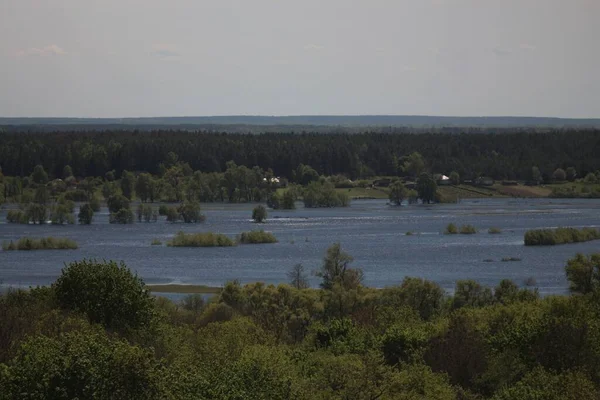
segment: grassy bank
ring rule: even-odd
[[[600,239],[600,231],[594,228],[584,228],[580,229],[572,228],[557,228],[555,229],[544,229],[530,230],[526,232],[524,237],[525,245],[529,246],[542,245],[553,245],[570,243],[583,242]]]
[[[233,240],[225,235],[211,232],[203,233],[193,233],[187,234],[183,232],[178,232],[174,238],[167,243],[167,246],[174,247],[225,247],[234,246],[235,244]]]
[[[75,249],[79,248],[76,242],[70,239],[64,238],[56,238],[52,237],[35,239],[35,238],[24,237],[26,238],[21,238],[15,242],[12,241],[8,242],[3,242],[2,249],[6,251],[21,250],[54,250]]]
[[[252,244],[273,243],[277,243],[278,241],[275,236],[271,233],[261,230],[259,231],[242,232],[238,239],[239,243],[246,244]]]

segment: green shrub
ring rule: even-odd
[[[266,208],[262,205],[258,205],[258,206],[254,208],[252,214],[252,218],[255,222],[260,223],[264,223],[267,218],[267,212]]]
[[[149,325],[154,315],[154,299],[145,287],[144,282],[130,271],[124,263],[118,264],[113,261],[98,262],[94,260],[81,260],[83,261],[69,263],[62,271],[60,276],[52,286],[60,306],[66,309],[85,314],[92,323],[99,323],[108,328],[120,330],[143,328]]]
[[[92,206],[88,203],[81,205],[78,215],[78,220],[80,224],[88,224],[88,225],[92,223],[94,212]]]
[[[504,257],[500,260],[503,262],[514,262],[521,261],[521,258],[513,257]]]
[[[75,220],[70,209],[69,205],[61,204],[57,204],[52,210],[50,217],[53,225],[62,225],[66,223],[70,224],[74,224]]]
[[[54,250],[75,249],[79,248],[76,242],[67,238],[58,238],[50,237],[37,239],[26,237],[25,238],[21,238],[15,242],[12,241],[8,242],[3,242],[2,247],[4,251],[19,250]]]
[[[274,243],[278,241],[273,234],[265,231],[261,230],[257,231],[244,232],[240,235],[238,240],[240,243],[247,244]]]
[[[151,205],[147,204],[140,203],[137,208],[137,216],[138,222],[156,222],[158,218],[158,212]]]
[[[160,216],[166,216],[168,212],[169,208],[167,205],[163,204],[162,203],[159,207],[158,212]]]
[[[176,247],[227,247],[235,245],[234,241],[225,235],[221,234],[216,234],[211,232],[201,233],[193,233],[187,234],[183,232],[178,232],[174,238],[167,243],[167,246]]]
[[[7,213],[6,219],[8,223],[28,224],[29,222],[29,218],[25,212],[21,210],[9,210]]]
[[[448,224],[444,233],[447,234],[458,234],[458,229],[456,225],[452,223]]]
[[[498,228],[494,227],[490,227],[492,228],[489,228],[488,233],[491,234],[498,234],[502,233],[502,230]]]
[[[2,374],[3,364],[0,364],[0,398],[5,399],[27,398],[36,399],[158,399],[166,398],[161,393],[160,364],[153,356],[152,351],[133,345],[122,339],[114,338],[103,332],[89,332],[82,331],[65,333],[55,338],[41,335],[29,337],[20,345],[16,356],[6,367],[6,373]]]
[[[474,226],[470,225],[462,225],[460,229],[460,234],[473,234],[477,233],[477,230]]]
[[[155,246],[162,245],[162,241],[158,239],[153,239],[151,243],[151,245]]]
[[[524,238],[525,245],[529,246],[538,245],[555,245],[560,244],[582,242],[600,239],[600,231],[594,228],[584,228],[580,229],[574,228],[557,228],[555,229],[542,229],[530,230],[525,233]]]
[[[119,211],[115,213],[111,213],[109,217],[109,222],[112,224],[130,224],[134,222],[134,215],[132,211],[128,208],[124,208],[119,210]]]

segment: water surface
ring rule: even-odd
[[[4,223],[6,211],[0,211],[0,241],[13,240],[23,237],[62,236],[76,239],[80,249],[71,251],[0,251],[0,283],[1,287],[15,286],[48,285],[57,278],[65,262],[87,258],[122,260],[148,283],[170,283],[220,285],[229,280],[238,279],[243,283],[258,281],[278,283],[287,281],[286,274],[295,263],[302,263],[308,271],[318,268],[329,245],[337,241],[355,258],[353,265],[364,269],[367,286],[382,287],[399,283],[406,276],[416,276],[434,280],[447,289],[452,289],[458,279],[474,279],[486,285],[495,285],[503,278],[512,279],[519,284],[532,276],[543,294],[564,293],[568,286],[564,273],[565,262],[579,252],[588,253],[600,251],[600,241],[545,247],[526,247],[523,243],[524,232],[529,229],[564,226],[580,227],[589,226],[600,227],[600,201],[577,199],[560,200],[538,199],[480,199],[445,205],[389,207],[381,200],[354,201],[349,208],[333,209],[300,209],[292,211],[269,211],[269,223],[259,226],[274,233],[279,240],[278,244],[242,245],[231,248],[174,248],[150,245],[153,239],[167,240],[180,230],[187,232],[214,231],[234,236],[240,232],[259,228],[250,220],[252,205],[205,204],[206,223],[197,225],[171,224],[161,220],[157,223],[138,223],[131,225],[110,225],[106,209],[95,215],[94,224],[89,226],[16,225]],[[445,235],[441,233],[449,222],[475,225],[481,231],[474,235]],[[502,228],[503,234],[493,235],[486,233],[489,227]],[[521,257],[521,262],[500,262],[503,257]],[[311,283],[317,287],[319,278],[311,277]],[[420,233],[406,236],[407,230]]]

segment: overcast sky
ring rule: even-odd
[[[91,117],[214,115],[387,114],[453,115],[461,116],[510,115],[577,117],[600,117],[600,0],[238,0],[0,0],[0,116],[58,116]]]

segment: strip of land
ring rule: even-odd
[[[171,293],[194,294],[216,294],[220,292],[222,288],[203,285],[196,285],[174,284],[159,284],[155,285],[145,285],[151,292],[162,293]]]

